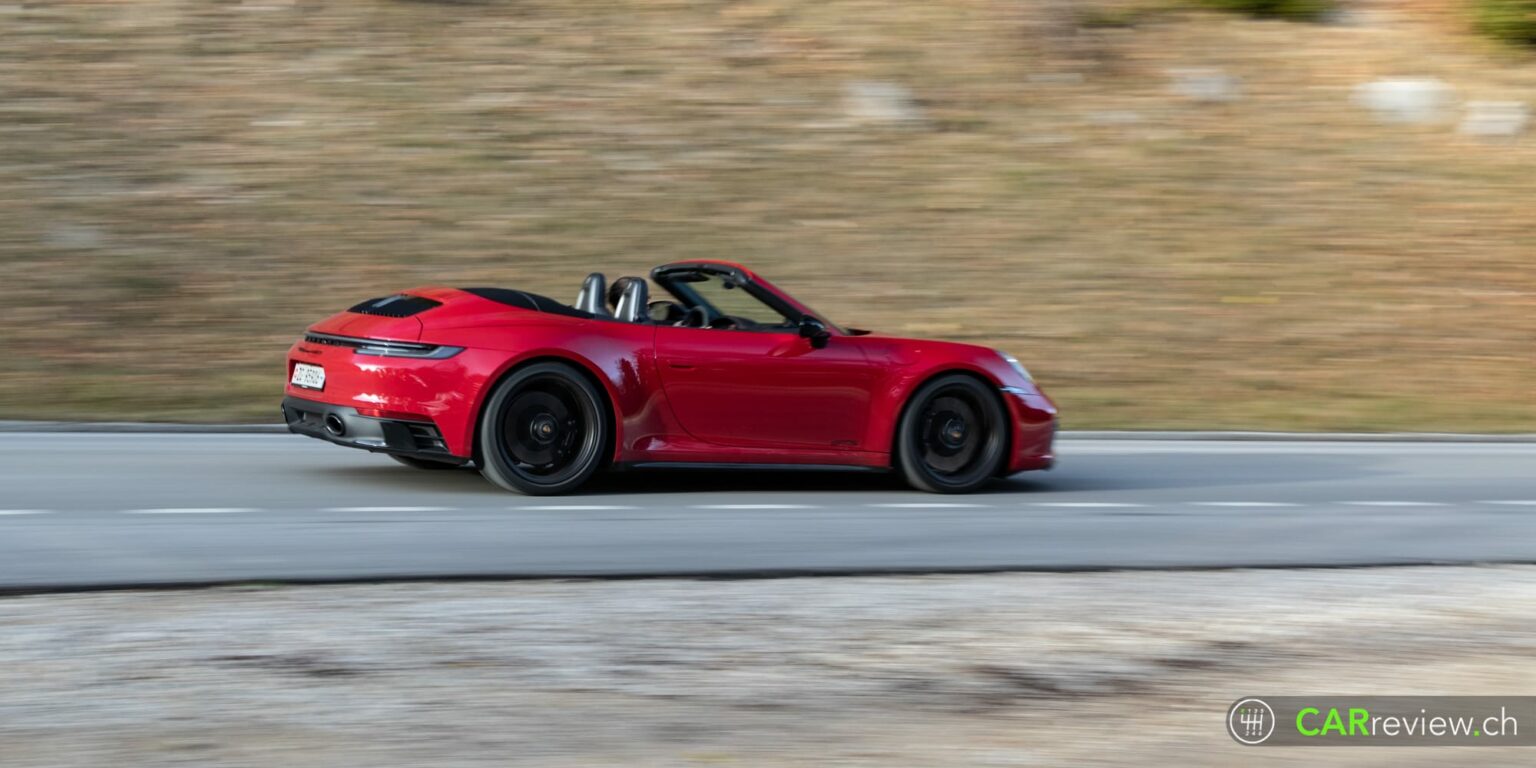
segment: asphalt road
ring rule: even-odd
[[[1173,441],[1065,439],[1056,471],[1018,475],[981,494],[953,498],[910,492],[892,477],[820,473],[639,472],[605,478],[579,497],[533,498],[503,493],[471,471],[427,472],[400,467],[388,459],[290,435],[0,433],[0,589],[282,580],[339,580],[413,577],[647,575],[1388,564],[1435,562],[1536,562],[1536,443]]]

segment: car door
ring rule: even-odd
[[[684,429],[697,439],[726,446],[861,450],[869,415],[874,372],[859,345],[848,343],[848,337],[833,337],[820,349],[793,331],[671,327],[658,327],[656,337],[657,362],[668,402]]]

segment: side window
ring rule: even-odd
[[[735,327],[744,330],[774,330],[796,328],[798,318],[791,318],[756,297],[724,275],[710,274],[703,280],[686,284],[702,301],[710,306],[718,316],[735,321]]]

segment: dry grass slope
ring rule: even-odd
[[[1350,25],[1302,25],[1168,9],[1018,0],[751,0],[705,3],[660,0],[296,1],[141,0],[133,3],[53,2],[0,6],[0,261],[5,289],[0,418],[272,419],[279,394],[283,350],[305,324],[355,300],[415,284],[506,284],[569,298],[588,269],[635,275],[657,262],[705,255],[749,262],[841,321],[888,332],[980,341],[1018,353],[1063,404],[1071,427],[1536,430],[1536,180],[1532,139],[1487,143],[1457,136],[1454,114],[1430,126],[1381,125],[1349,102],[1354,85],[1379,76],[1438,76],[1465,98],[1533,100],[1536,67],[1442,23],[1374,9]],[[863,80],[908,88],[921,119],[884,121],[847,110],[846,88]],[[1214,66],[1241,79],[1241,99],[1200,104],[1170,93],[1167,69]]]

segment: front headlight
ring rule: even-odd
[[[1032,376],[1026,368],[1013,356],[997,350],[998,355],[1023,377],[1026,382],[1034,383]]]

